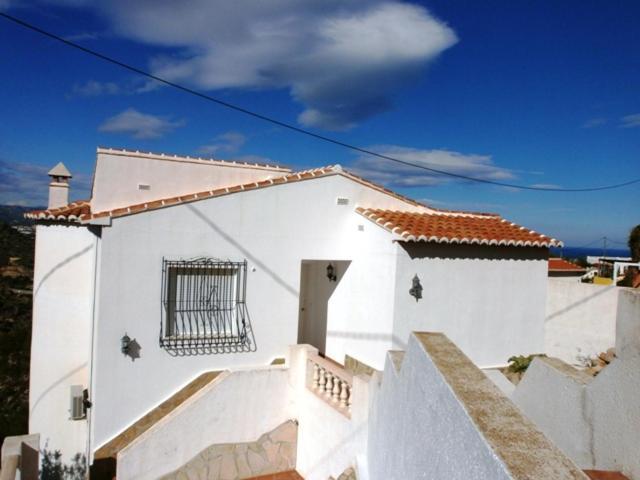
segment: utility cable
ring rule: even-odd
[[[88,48],[50,32],[4,12],[0,12],[1,17],[23,27],[55,40],[73,48],[130,71],[189,94],[196,96],[224,107],[301,134],[357,152],[404,165],[428,171],[437,174],[474,182],[516,189],[550,192],[589,192],[616,189],[634,184],[640,183],[640,178],[621,183],[594,187],[575,188],[541,187],[514,184],[469,176],[425,166],[396,158],[345,142],[335,138],[316,133],[277,119],[219,99],[209,95],[163,78],[92,49]]]

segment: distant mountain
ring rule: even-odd
[[[34,221],[23,218],[24,213],[29,211],[43,209],[46,207],[32,206],[1,205],[0,206],[0,221],[12,225],[32,225]]]

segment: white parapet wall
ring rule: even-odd
[[[161,420],[122,450],[117,456],[117,479],[151,480],[159,478],[181,467],[210,446],[218,444],[232,444],[256,441],[264,433],[271,431],[293,417],[294,412],[286,367],[273,367],[243,371],[225,372],[179,407]]]
[[[619,287],[616,330],[616,358],[593,379],[558,360],[536,358],[511,397],[528,417],[535,422],[542,431],[565,451],[581,468],[618,471],[634,479],[640,478],[640,456],[638,448],[640,444],[640,361],[640,292]]]
[[[306,345],[291,346],[290,355],[291,362],[290,375],[290,384],[294,391],[297,418],[299,423],[298,434],[297,471],[307,480],[325,480],[331,476],[336,478],[347,468],[355,466],[356,461],[365,455],[367,449],[368,419],[370,396],[370,387],[376,383],[371,376],[361,375],[352,378],[349,393],[349,408],[341,408],[339,398],[333,399],[313,387],[313,364],[310,360],[316,358],[317,349]],[[328,360],[322,363],[327,365],[327,369],[345,377],[350,376],[338,365],[331,367]]]
[[[406,354],[391,353],[386,364],[382,386],[370,417],[368,450],[369,480],[434,479],[557,479],[587,479],[585,475],[523,415],[463,353],[442,334],[413,333],[410,338]]]
[[[71,404],[71,387],[82,396],[82,390],[89,387],[90,356],[94,282],[97,252],[99,240],[91,231],[83,227],[60,225],[37,225],[36,232],[32,333],[29,400],[29,432],[40,434],[42,449],[51,453],[58,451],[62,454],[61,461],[67,463],[76,455],[85,455],[87,451],[87,421],[82,414],[72,419]]]
[[[613,285],[607,286],[582,283],[577,280],[569,281],[562,278],[548,278],[545,324],[545,353],[573,365],[581,364],[580,358],[593,356],[615,345],[616,314],[619,288]]]
[[[348,390],[344,390],[342,401],[344,408],[340,407],[340,391],[332,398],[330,388],[322,394],[311,388],[312,358],[319,359],[316,348],[306,345],[295,345],[290,348],[289,361],[286,366],[273,366],[249,370],[226,371],[220,374],[211,382],[121,450],[117,456],[117,479],[150,480],[160,478],[190,463],[202,452],[215,445],[236,444],[256,441],[263,435],[290,420],[298,422],[297,455],[296,469],[308,480],[325,480],[330,476],[337,477],[366,453],[370,377],[364,376],[351,377],[342,367],[327,360],[321,359],[332,371],[350,380]],[[209,479],[219,478],[210,472]]]

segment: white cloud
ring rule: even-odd
[[[514,173],[510,170],[496,166],[489,155],[466,154],[447,150],[426,150],[390,145],[369,147],[372,151],[410,163],[470,177],[496,181],[506,181],[515,178]],[[362,155],[348,168],[355,173],[371,180],[391,186],[402,187],[419,187],[439,185],[454,178],[407,165],[368,155]]]
[[[633,114],[622,117],[621,122],[622,120],[622,125],[620,125],[624,128],[635,128],[640,127],[640,113],[636,113],[638,114]]]
[[[75,42],[77,41],[81,41],[96,40],[102,36],[97,32],[81,32],[74,34],[68,35],[63,38],[66,40]]]
[[[184,120],[173,121],[166,117],[142,113],[132,108],[130,108],[120,113],[107,119],[99,126],[98,130],[102,132],[128,134],[138,139],[147,139],[158,138],[185,124]]]
[[[81,96],[86,97],[108,95],[118,95],[124,92],[122,89],[116,82],[102,82],[94,80],[89,80],[82,84],[76,84],[72,87],[71,96]]]
[[[56,162],[52,160],[52,165],[46,166],[22,162],[13,162],[0,159],[0,204],[23,205],[42,207],[47,205],[48,197],[48,185],[50,181],[47,173]],[[91,176],[81,173],[74,173],[71,183],[70,193],[72,199],[88,198],[91,185]]]
[[[67,94],[67,98],[80,97],[114,96],[117,95],[130,95],[149,92],[157,89],[159,83],[153,80],[149,80],[138,77],[133,77],[129,80],[118,83],[109,81],[104,82],[92,79],[88,80],[83,83],[78,83],[74,84],[69,94]]]
[[[213,143],[201,146],[198,150],[199,153],[210,155],[215,155],[222,152],[231,153],[237,152],[246,142],[246,136],[238,132],[230,131],[217,136],[213,139]]]
[[[125,37],[157,46],[173,48],[176,54],[154,57],[151,62],[152,72],[173,81],[187,83],[206,90],[229,88],[285,88],[305,107],[298,120],[305,125],[333,129],[348,128],[367,118],[390,108],[395,90],[422,72],[427,64],[458,41],[454,31],[422,7],[394,0],[300,2],[295,0],[229,2],[224,0],[193,0],[186,2],[172,2],[115,0],[101,3],[100,9],[110,19],[116,32]]]

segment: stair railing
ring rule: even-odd
[[[309,355],[307,367],[310,371],[308,375],[307,388],[313,392],[331,406],[344,415],[350,418],[353,375],[340,366],[318,355]]]

